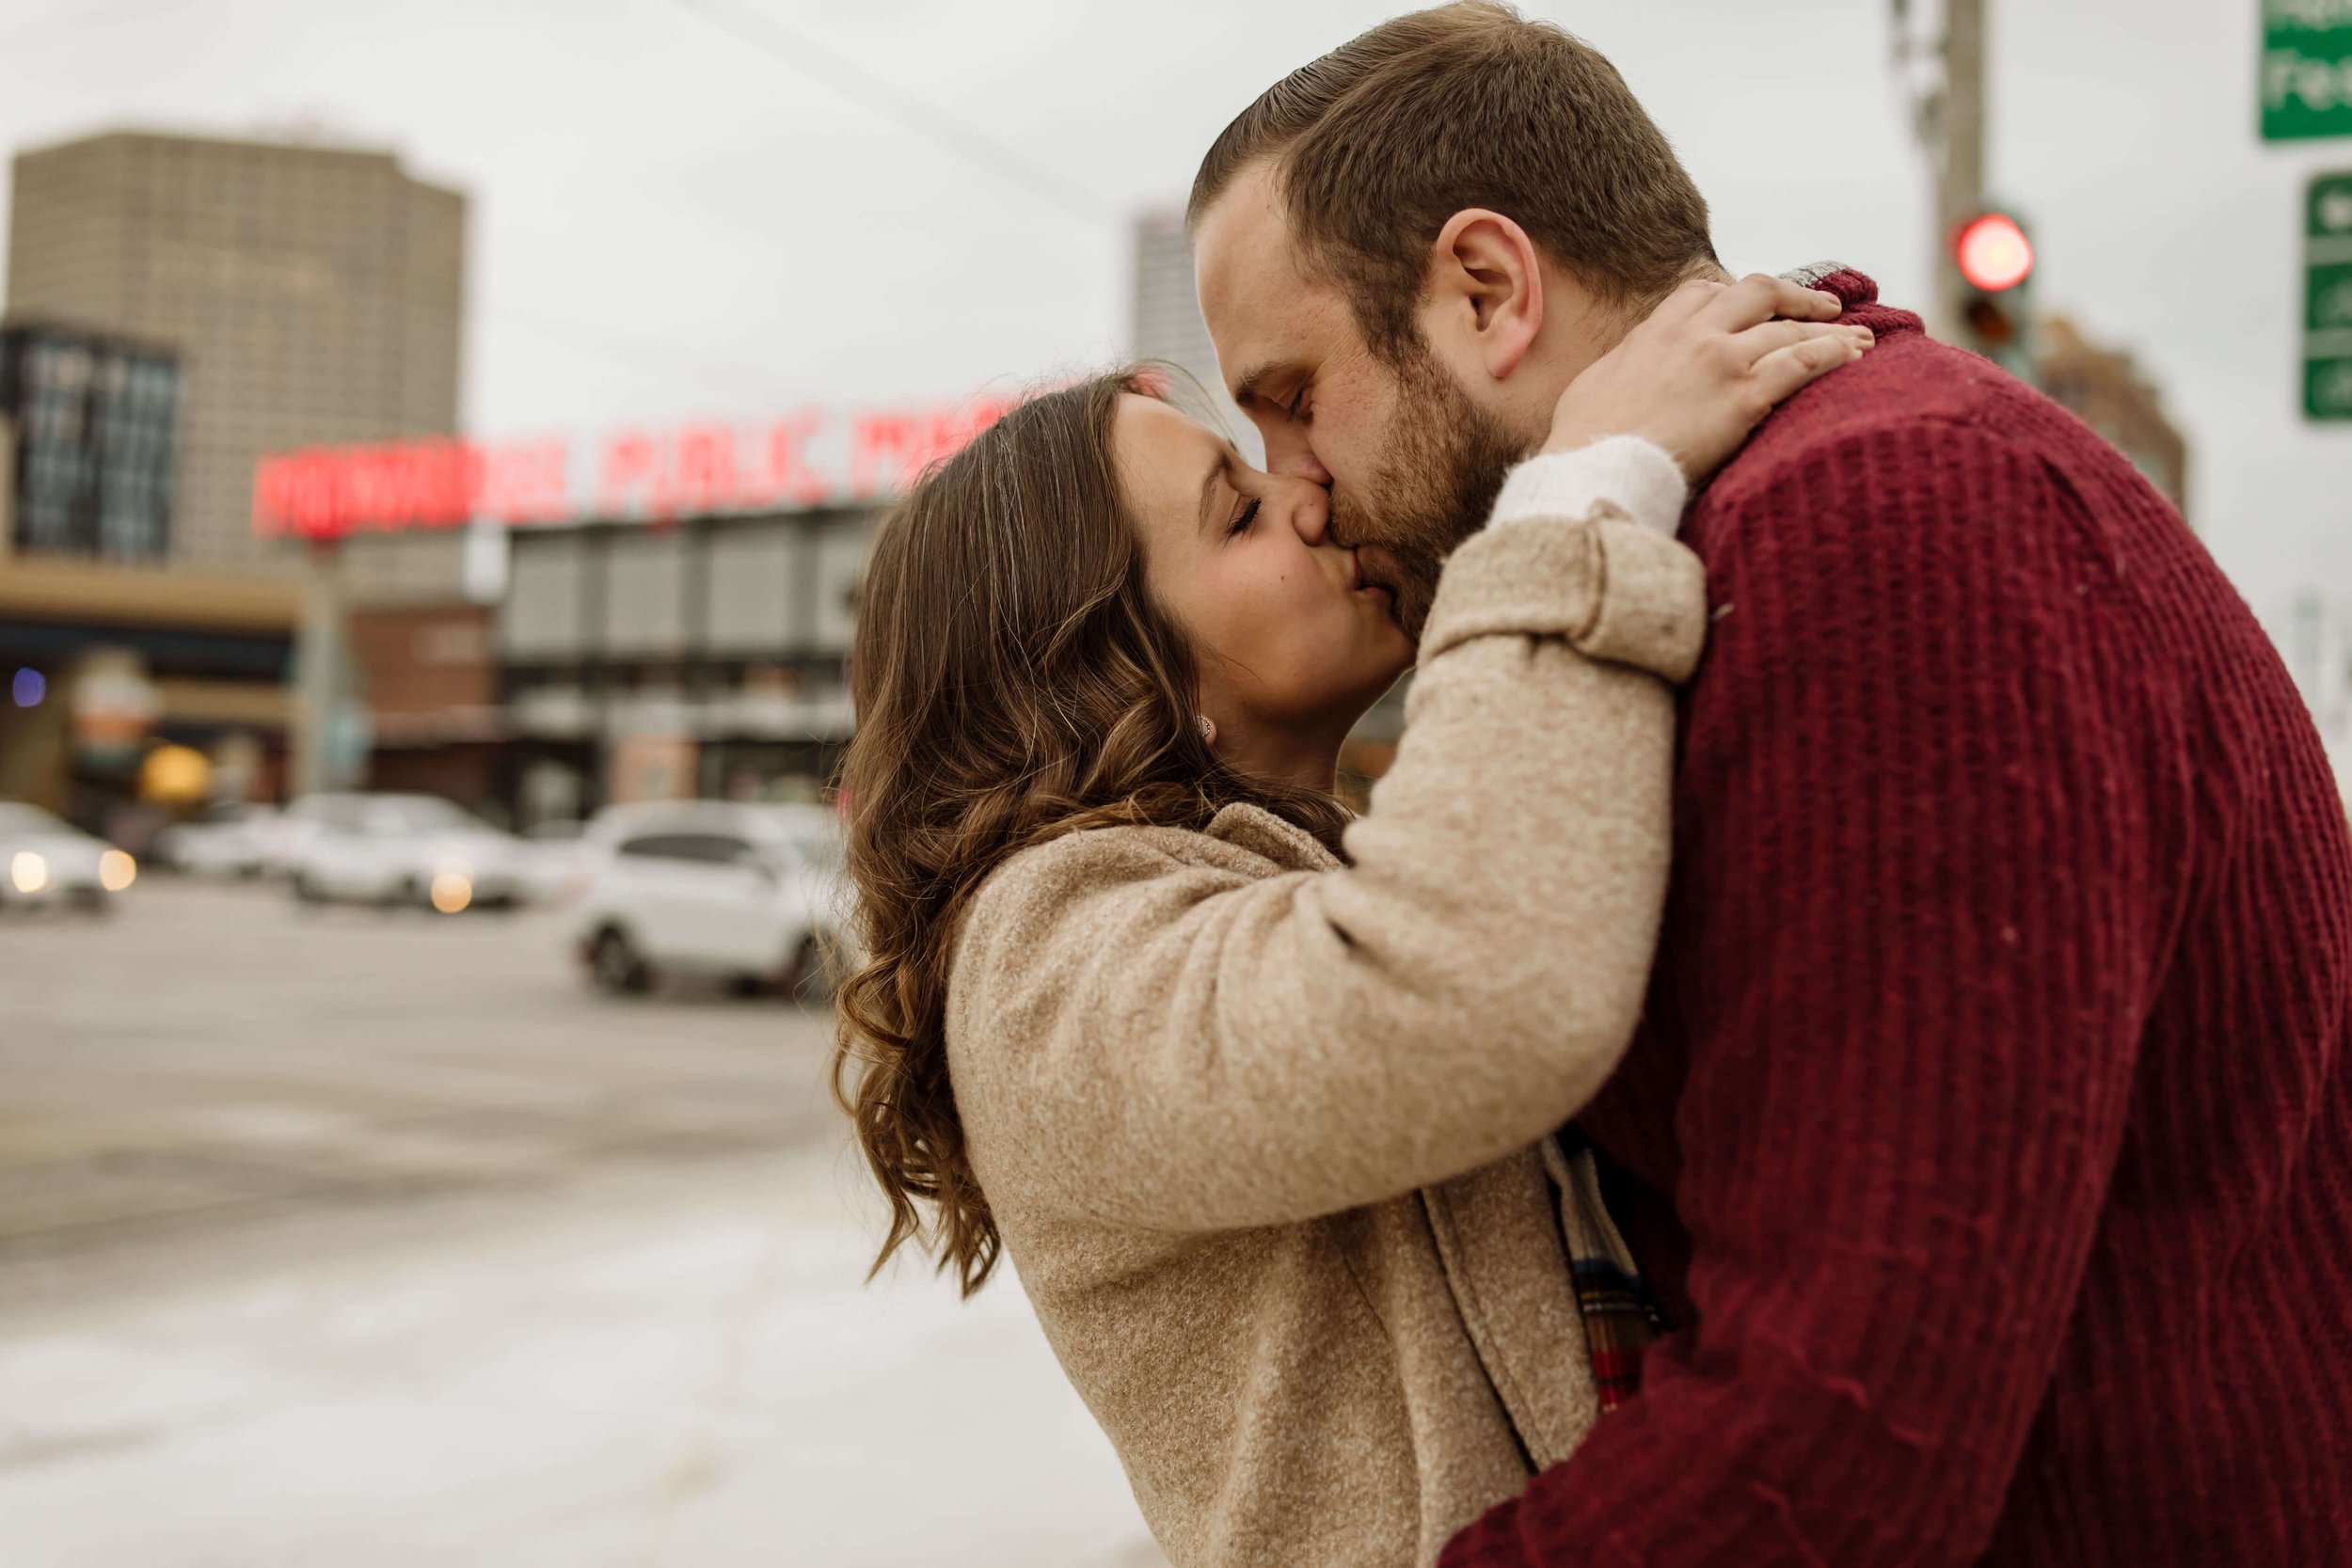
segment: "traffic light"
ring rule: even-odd
[[[2031,377],[2030,281],[2036,260],[2030,240],[2017,218],[2001,211],[1986,211],[1963,221],[1953,231],[1950,246],[1961,282],[1958,304],[1961,344],[1994,361],[2016,375]]]

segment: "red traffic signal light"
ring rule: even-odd
[[[1988,293],[2010,290],[2024,282],[2032,272],[2035,258],[2030,242],[2017,222],[2002,213],[1987,213],[1966,221],[1954,235],[1954,253],[1961,275],[1971,287]]]

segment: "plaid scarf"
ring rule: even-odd
[[[1668,1329],[1645,1286],[1634,1259],[1604,1204],[1593,1149],[1581,1129],[1571,1125],[1545,1144],[1545,1161],[1554,1185],[1573,1284],[1583,1324],[1602,1413],[1621,1406],[1639,1390],[1642,1353]]]

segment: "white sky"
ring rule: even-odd
[[[897,83],[929,106],[1096,194],[1109,216],[1082,219],[751,48],[669,0],[0,0],[0,147],[10,150],[116,126],[277,135],[307,124],[338,141],[394,147],[420,176],[466,188],[474,199],[467,418],[485,436],[780,414],[805,404],[935,399],[1113,358],[1127,345],[1128,264],[1120,213],[1180,200],[1200,152],[1232,115],[1286,71],[1402,7],[1367,0],[707,0],[714,7],[775,18]],[[2352,624],[2352,425],[2314,431],[2298,416],[2299,190],[2313,169],[2352,167],[2352,140],[2265,149],[2254,133],[2259,0],[1993,0],[1991,182],[2028,217],[2042,255],[2038,300],[2139,356],[2192,438],[2192,513],[2216,553],[2275,630],[2298,589],[2318,587]],[[1522,8],[1562,22],[1609,54],[1676,143],[1713,204],[1719,249],[1735,271],[1781,269],[1832,255],[1874,274],[1891,303],[1922,303],[1930,261],[1924,175],[1889,74],[1887,0],[1540,0]]]

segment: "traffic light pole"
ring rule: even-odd
[[[1951,239],[1960,226],[1981,210],[1984,197],[1985,0],[1945,0],[1945,29],[1942,52],[1943,77],[1940,108],[1936,118],[1939,146],[1934,149],[1936,182],[1931,253],[1936,259],[1936,289],[1931,330],[1939,341],[1967,342],[1963,312],[1970,292],[1960,273]]]
[[[329,538],[311,541],[295,657],[294,706],[292,740],[293,777],[289,799],[323,792],[334,786],[331,734],[342,688],[346,641],[346,611],[337,543]]]

